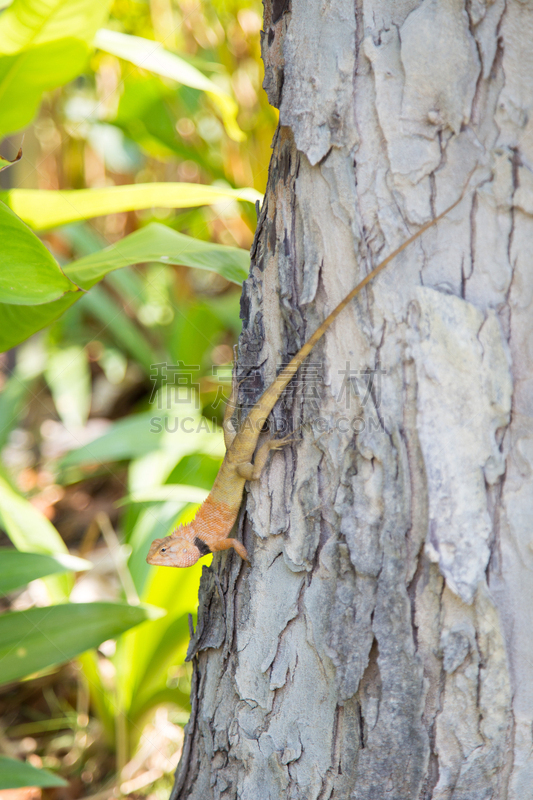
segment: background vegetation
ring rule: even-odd
[[[191,613],[194,618],[201,565],[185,571],[148,567],[144,561],[149,542],[193,515],[216,475],[224,451],[219,427],[231,373],[232,348],[239,331],[239,284],[246,272],[256,218],[255,204],[266,183],[270,144],[276,119],[263,94],[259,44],[261,6],[256,0],[117,0],[111,5],[85,0],[15,0],[0,13],[0,164],[0,268],[0,448],[0,546],[0,715],[0,789],[34,785],[59,798],[120,795],[167,796],[188,713],[189,667],[184,664]],[[23,139],[23,157],[11,166]]]

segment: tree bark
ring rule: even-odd
[[[272,415],[272,429],[306,424],[296,445],[274,454],[260,482],[248,485],[239,525],[252,562],[251,568],[233,554],[217,556],[202,577],[199,623],[189,651],[194,664],[191,720],[172,798],[263,800],[278,798],[383,800],[527,800],[533,797],[533,598],[531,521],[533,517],[533,272],[528,262],[533,236],[533,3],[516,0],[355,0],[266,0],[263,45],[266,91],[281,115],[242,304],[244,325],[239,351],[240,403],[246,408],[357,281],[420,226],[457,199],[469,181],[471,187],[458,207],[400,256],[338,319],[310,359],[313,368],[294,382]]]

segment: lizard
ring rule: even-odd
[[[233,548],[241,558],[248,561],[248,554],[243,544],[229,535],[236,520],[241,504],[246,481],[259,480],[271,450],[277,450],[293,442],[293,434],[280,438],[271,438],[257,447],[259,436],[266,421],[284,389],[294,376],[304,360],[343,310],[392,260],[460,203],[465,193],[466,187],[457,201],[428,222],[383,260],[355,286],[324,320],[318,328],[257,400],[242,423],[239,430],[235,430],[230,423],[236,400],[236,386],[234,381],[232,393],[225,411],[223,426],[226,453],[211,491],[198,510],[192,522],[177,527],[169,536],[153,540],[146,561],[153,565],[180,567],[191,567],[204,555]]]

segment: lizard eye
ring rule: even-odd
[[[160,550],[160,553],[162,553],[166,552],[166,547],[162,547]]]

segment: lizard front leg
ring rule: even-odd
[[[233,547],[241,558],[249,562],[248,554],[246,549],[238,540],[231,538],[225,538],[210,545],[211,552],[217,552],[229,549]]]
[[[255,456],[254,463],[248,462],[243,462],[236,465],[236,471],[241,477],[249,481],[258,480],[261,475],[269,454],[271,450],[279,449],[295,441],[293,433],[280,439],[270,439],[261,445],[257,451]]]

